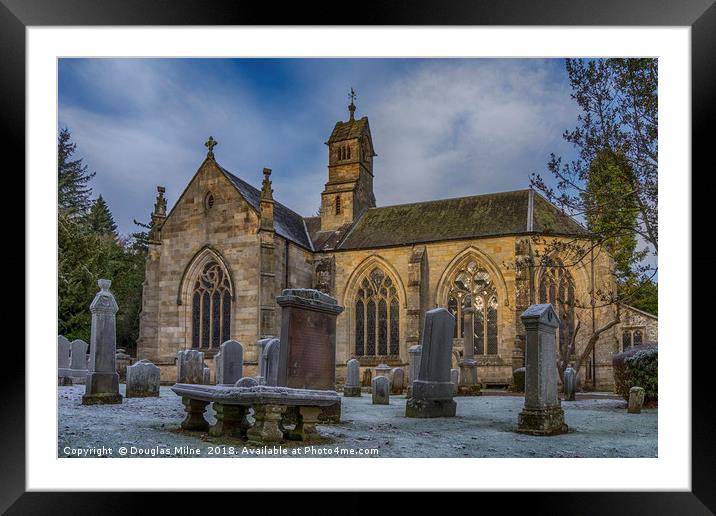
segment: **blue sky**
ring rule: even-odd
[[[327,175],[326,141],[336,121],[347,119],[348,92],[352,86],[357,91],[357,117],[368,115],[377,154],[374,164],[376,198],[378,206],[526,188],[530,172],[545,172],[550,151],[570,157],[573,149],[560,137],[565,129],[574,127],[578,110],[570,95],[563,59],[61,59],[59,63],[59,126],[69,128],[78,147],[77,153],[96,174],[92,184],[94,195],[104,196],[122,233],[135,231],[132,219],[148,220],[158,185],[164,185],[170,208],[207,155],[204,143],[211,134],[220,144],[214,149],[218,163],[258,187],[263,166],[272,168],[275,198],[305,216],[316,214]]]

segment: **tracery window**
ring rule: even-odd
[[[222,267],[215,260],[210,260],[204,266],[195,283],[192,295],[192,348],[218,348],[220,344],[230,339],[231,319],[231,308],[232,298],[229,279]]]
[[[539,286],[539,295],[540,303],[551,303],[560,319],[560,326],[558,330],[557,340],[559,344],[559,349],[564,349],[569,343],[574,332],[575,326],[575,290],[573,278],[567,269],[562,266],[561,262],[557,262],[555,266],[546,268],[541,276]]]
[[[473,331],[474,337],[475,355],[498,354],[497,291],[488,271],[475,260],[471,260],[459,269],[450,283],[450,289],[448,295],[448,309],[456,318],[454,338],[463,338],[466,331]],[[464,308],[472,305],[474,309],[473,328],[465,328],[464,313]]]
[[[645,328],[640,327],[636,328],[624,328],[622,335],[622,350],[625,351],[631,347],[640,345],[643,343],[644,329]]]
[[[381,268],[376,267],[360,282],[355,303],[355,353],[359,356],[399,356],[400,314],[397,289],[390,277]]]

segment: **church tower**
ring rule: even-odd
[[[321,231],[330,231],[352,222],[366,209],[375,206],[375,198],[373,190],[373,159],[376,155],[373,146],[368,120],[366,116],[355,120],[355,93],[351,88],[349,111],[349,120],[337,122],[326,144],[329,150],[328,171],[328,180],[322,193],[321,210]]]

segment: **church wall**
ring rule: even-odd
[[[259,245],[257,233],[258,216],[211,161],[207,161],[191,182],[162,227],[157,287],[159,296],[157,320],[160,330],[156,348],[142,345],[138,352],[162,366],[162,381],[171,381],[175,376],[174,365],[177,351],[191,348],[191,304],[188,295],[180,295],[180,287],[193,279],[182,277],[196,255],[206,246],[218,252],[229,268],[234,290],[231,337],[245,344],[256,342],[258,319],[258,287]],[[209,190],[214,196],[213,208],[207,209],[205,202]],[[148,320],[154,314],[147,313]],[[213,349],[206,356],[213,355]]]
[[[287,240],[279,236],[275,236],[275,251],[274,255],[276,276],[275,281],[274,299],[281,294],[283,289],[290,288],[312,288],[313,284],[313,253],[288,241],[288,248],[287,246]],[[280,337],[281,319],[281,309],[274,301],[276,312],[275,337]],[[288,278],[286,275],[286,271],[287,249],[288,249]]]

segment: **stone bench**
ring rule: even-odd
[[[222,385],[175,384],[171,389],[181,398],[187,415],[180,425],[184,430],[207,431],[212,436],[248,437],[248,443],[261,445],[278,442],[284,439],[304,441],[316,432],[316,425],[322,408],[340,403],[340,397],[336,391],[300,389],[261,385],[246,387]],[[283,425],[284,416],[288,407],[296,407],[298,415],[294,430],[287,430]],[[213,403],[217,421],[215,425],[210,427],[204,416],[208,403]],[[254,411],[254,424],[250,426],[246,417],[250,408]]]

